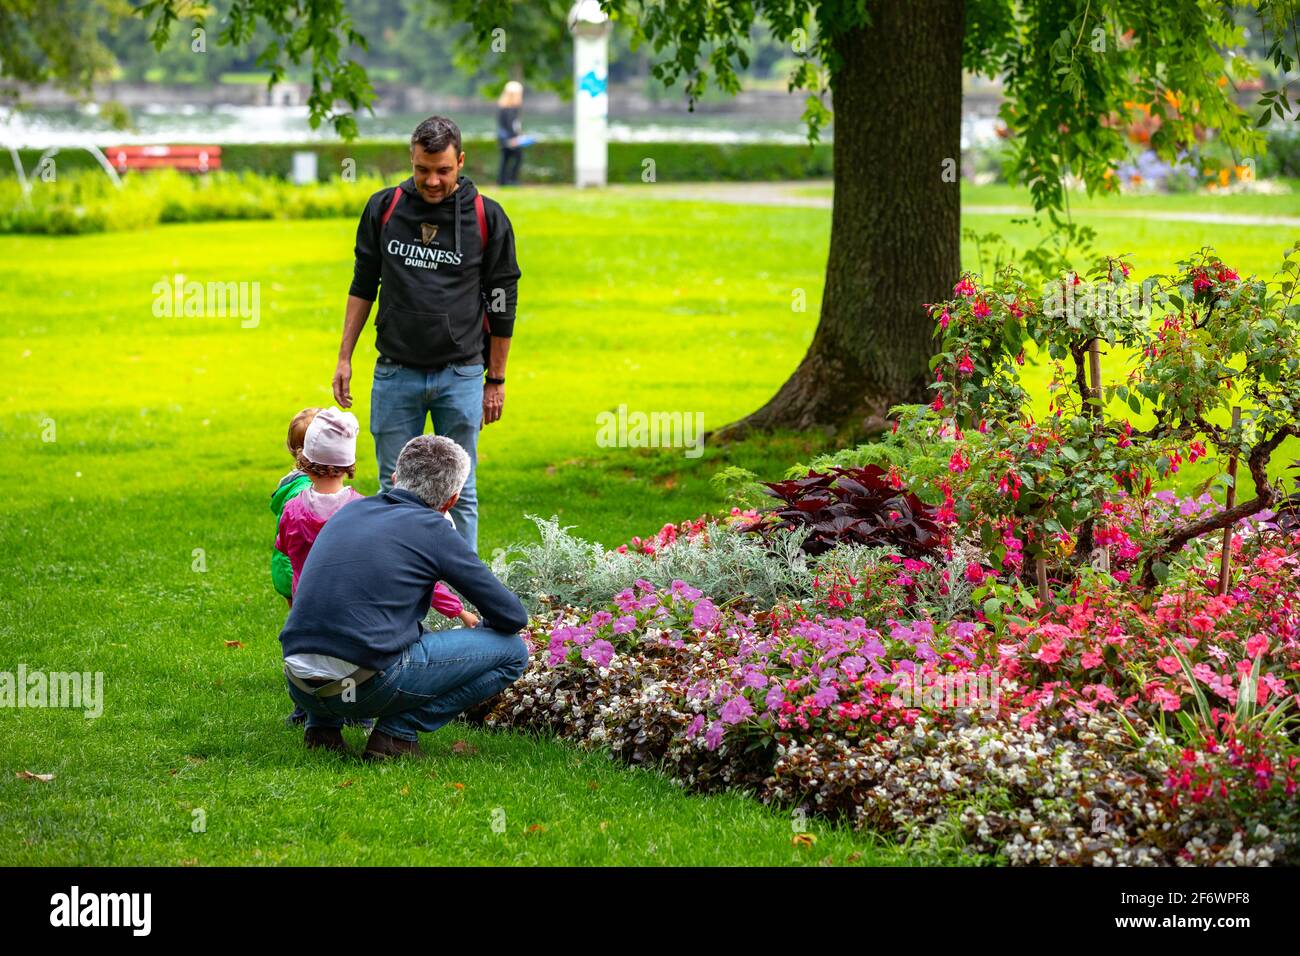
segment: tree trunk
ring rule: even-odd
[[[891,405],[930,401],[928,361],[934,352],[934,324],[922,304],[948,298],[960,272],[960,142],[964,0],[919,0],[913,4],[887,1],[867,4],[872,23],[840,35],[835,44],[843,64],[832,75],[834,195],[830,243],[820,320],[808,352],[790,378],[764,407],[717,432],[717,439],[739,438],[752,430],[820,428],[858,437],[885,429]]]

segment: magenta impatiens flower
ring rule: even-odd
[[[608,667],[614,655],[614,647],[609,641],[602,639],[593,642],[583,648],[581,653],[583,659],[593,663],[602,668]]]
[[[723,724],[737,724],[754,713],[751,703],[742,695],[736,695],[727,701],[720,713],[720,718]]]
[[[695,628],[706,630],[714,626],[721,616],[714,604],[709,598],[705,598],[697,603],[694,608],[692,621]]]
[[[705,735],[706,746],[709,751],[716,750],[723,738],[724,734],[724,728],[721,722],[715,720],[709,727]]]

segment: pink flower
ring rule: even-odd
[[[950,459],[948,467],[951,472],[959,474],[964,473],[970,466],[969,460],[960,449],[953,453]]]
[[[1267,636],[1262,633],[1257,633],[1247,640],[1246,645],[1247,652],[1251,658],[1258,657],[1268,649],[1269,643]]]
[[[963,357],[957,368],[958,373],[964,375],[974,374],[975,368],[968,352]]]
[[[945,406],[942,394],[941,393],[937,393],[934,400],[931,404],[930,407],[936,412],[942,411]]]
[[[991,311],[987,303],[982,300],[977,300],[972,309],[972,313],[975,317],[980,318],[986,317],[990,315]]]
[[[1163,711],[1170,712],[1178,711],[1181,707],[1181,699],[1179,695],[1162,687],[1158,687],[1151,694],[1152,700],[1159,703]]]
[[[1058,639],[1044,644],[1034,656],[1034,658],[1046,664],[1054,664],[1060,661],[1063,648],[1063,644]]]
[[[1092,669],[1102,664],[1103,660],[1103,656],[1093,651],[1085,651],[1081,656],[1081,665],[1086,669]]]
[[[720,717],[723,724],[735,724],[740,722],[753,714],[753,709],[748,699],[741,695],[736,695],[726,702],[721,711]]]
[[[706,630],[714,626],[721,617],[716,607],[710,599],[704,598],[695,605],[693,612],[693,624],[695,628]]]
[[[1177,673],[1181,670],[1181,666],[1178,660],[1171,655],[1160,658],[1156,663],[1157,668],[1169,675],[1173,675]]]
[[[975,562],[969,562],[966,567],[965,572],[965,577],[968,582],[977,585],[981,585],[985,579],[986,573],[982,566]]]
[[[951,317],[946,307],[945,307],[942,312],[939,319],[939,323],[941,330],[946,330],[949,325]]]
[[[602,668],[608,667],[614,655],[614,649],[612,644],[606,640],[602,639],[593,642],[582,649],[581,654],[583,659],[593,663]]]
[[[976,289],[969,277],[963,276],[956,285],[953,291],[955,295],[970,296],[975,294]]]
[[[705,734],[706,748],[711,751],[716,749],[720,744],[724,734],[724,728],[720,722],[714,721],[709,727]]]

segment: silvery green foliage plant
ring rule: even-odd
[[[679,539],[654,555],[635,552],[620,553],[568,533],[571,526],[560,526],[558,516],[545,519],[529,514],[541,533],[539,543],[512,546],[496,553],[490,566],[499,579],[518,594],[532,614],[550,604],[585,606],[603,603],[641,578],[663,588],[679,579],[722,601],[738,597],[757,607],[769,607],[780,599],[804,599],[812,597],[810,564],[801,547],[806,530],[777,537],[768,548],[755,536],[742,533],[722,523],[710,522],[706,535]]]

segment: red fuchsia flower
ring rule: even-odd
[[[946,481],[941,484],[941,489],[944,496],[943,502],[939,510],[936,514],[936,521],[941,524],[952,524],[957,522],[957,516],[955,510],[955,500],[952,494],[950,485]]]
[[[936,412],[941,412],[945,407],[942,393],[936,393],[936,397],[929,407]]]
[[[987,423],[985,419],[981,419],[978,428],[979,433],[983,434],[987,434]]]
[[[1217,272],[1217,278],[1220,282],[1235,281],[1239,281],[1239,276],[1237,272],[1225,266],[1221,266]]]
[[[1018,365],[1023,366],[1025,359],[1025,351],[1022,349],[1015,357],[1015,361]]]
[[[1169,461],[1169,473],[1178,473],[1182,460],[1182,456],[1177,452],[1170,452],[1168,457]]]
[[[958,374],[969,375],[974,374],[975,368],[968,352],[966,353],[957,367]]]
[[[1072,272],[1071,275],[1073,285],[1077,285],[1081,284],[1081,280],[1077,273],[1078,272]]]
[[[1019,318],[1023,316],[1023,310],[1018,299],[1017,299],[1008,305],[1008,309],[1014,317]]]
[[[1002,539],[1006,552],[1002,560],[1003,569],[1010,569],[1018,572],[1023,566],[1023,546],[1018,537],[1008,531]]]
[[[1120,268],[1123,276],[1126,277],[1130,274],[1130,270],[1129,266],[1126,263],[1122,262],[1120,264]]]
[[[972,309],[972,314],[977,318],[983,318],[991,315],[991,310],[986,302],[982,299],[976,301]]]
[[[1125,419],[1121,431],[1121,436],[1117,442],[1117,447],[1122,448],[1126,448],[1131,446],[1132,442],[1129,437],[1132,432],[1132,427],[1129,421]]]
[[[897,465],[891,464],[886,475],[886,480],[889,485],[896,490],[901,490],[904,485],[901,473]]]
[[[1213,287],[1213,283],[1209,278],[1204,270],[1197,270],[1193,275],[1193,289],[1195,293],[1199,293]]]
[[[1199,441],[1195,441],[1190,444],[1188,459],[1190,463],[1194,463],[1200,458],[1205,457],[1207,452],[1204,444]]]
[[[941,330],[946,330],[948,328],[951,318],[946,306],[941,313],[939,319],[939,323]]]
[[[970,468],[970,461],[959,448],[951,455],[948,467],[951,472],[959,474],[963,473]]]
[[[975,295],[977,290],[975,286],[968,276],[963,276],[955,286],[953,291],[954,295],[969,296]]]
[[[1008,470],[998,483],[998,489],[999,493],[1005,495],[1010,493],[1013,501],[1018,501],[1020,494],[1019,490],[1022,483],[1018,476],[1015,472]]]

